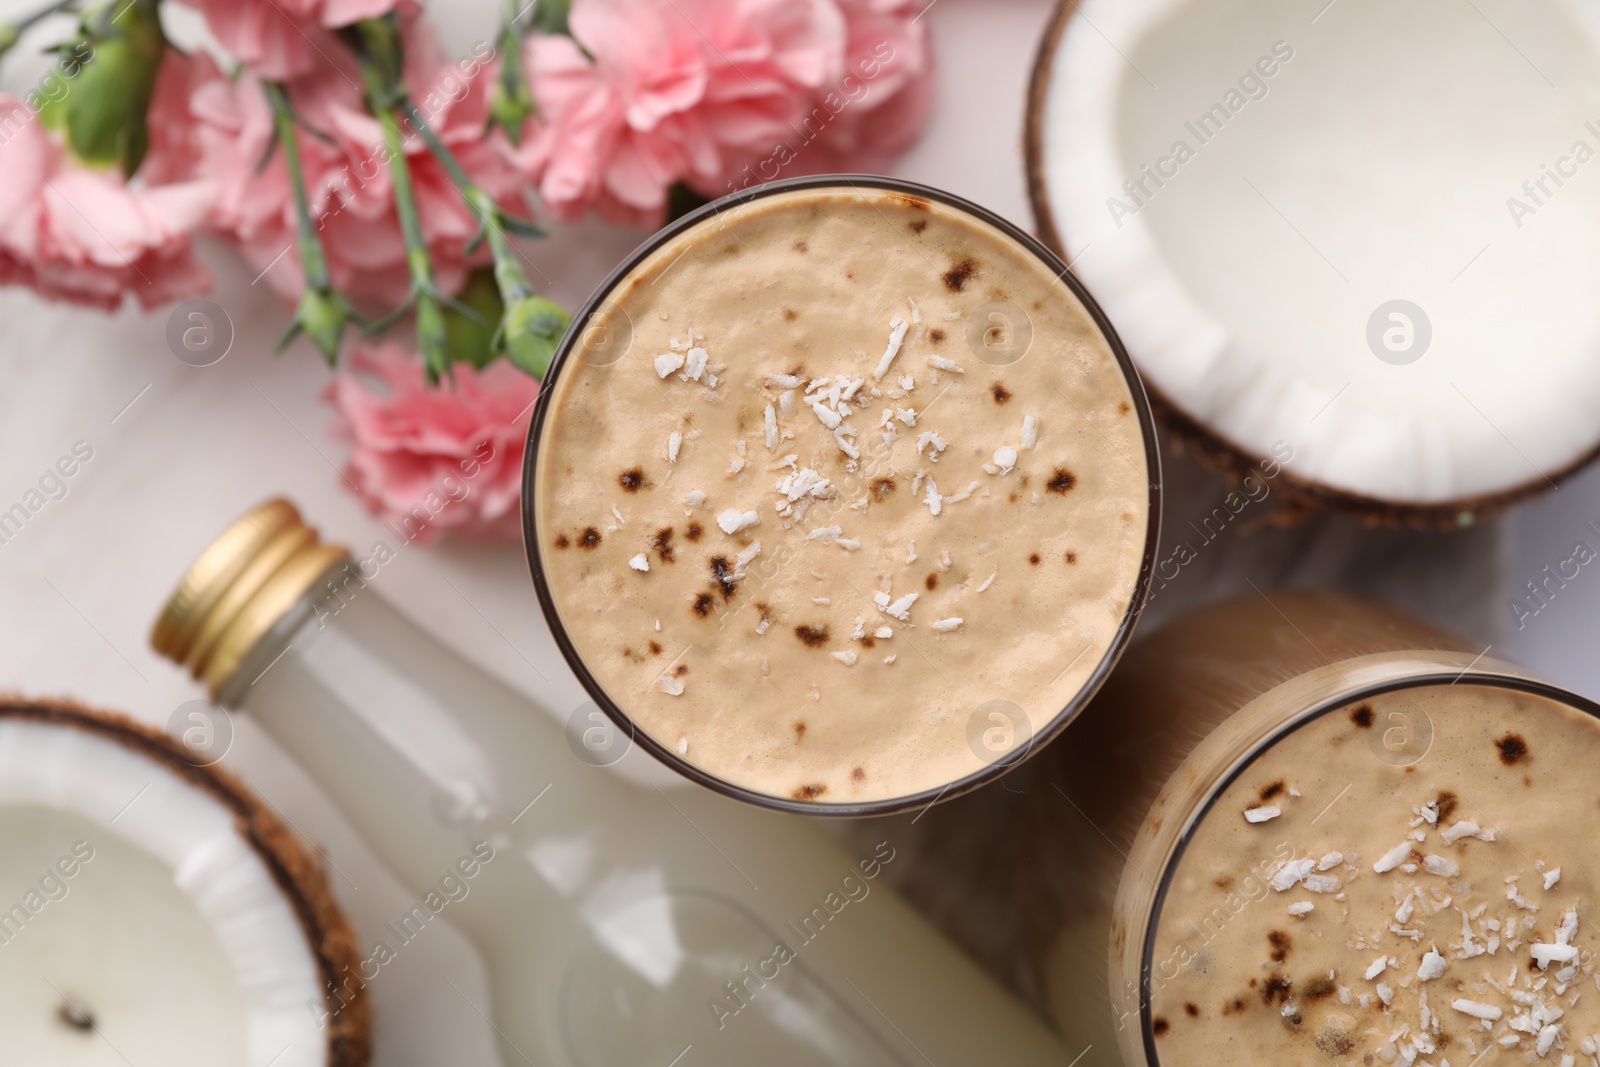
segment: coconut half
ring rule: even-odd
[[[1235,472],[1282,462],[1281,487],[1297,505],[1350,507],[1373,521],[1432,527],[1465,525],[1553,484],[1595,457],[1600,442],[1600,8],[1555,0],[1084,0],[1061,5],[1035,60],[1026,139],[1031,198],[1041,236],[1067,259],[1113,320],[1170,425],[1208,457]]]
[[[354,934],[333,900],[321,870],[284,825],[228,773],[195,764],[178,742],[130,720],[68,704],[0,700],[0,999],[6,1024],[0,1040],[6,1062],[67,1064],[156,1063],[173,1067],[357,1067],[369,1062],[368,1005],[358,993],[341,1004],[333,995],[334,979],[359,961]]]

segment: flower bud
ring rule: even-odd
[[[308,287],[303,293],[296,310],[294,322],[285,338],[286,343],[296,332],[303,332],[324,355],[331,366],[336,361],[343,332],[350,317],[349,307],[342,297],[330,290],[321,290]]]
[[[502,345],[507,356],[518,368],[537,379],[542,379],[553,357],[555,350],[571,322],[570,313],[546,298],[531,295],[515,299],[507,307],[502,322]]]
[[[148,148],[147,113],[166,46],[155,0],[106,0],[89,8],[81,17],[78,39],[68,46],[93,57],[79,69],[70,93],[44,103],[40,115],[47,126],[61,131],[71,152],[81,161],[94,166],[118,165],[126,177],[135,174]]]

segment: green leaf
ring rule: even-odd
[[[455,301],[473,311],[471,318],[452,307],[447,307],[444,313],[447,346],[452,360],[465,362],[481,370],[497,356],[494,343],[496,328],[505,310],[491,269],[484,268],[472,272]]]
[[[503,229],[515,235],[533,238],[541,238],[547,236],[547,231],[534,222],[504,213],[499,213],[498,220]]]

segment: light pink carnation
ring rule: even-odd
[[[543,121],[520,155],[552,212],[571,219],[596,211],[616,221],[652,226],[662,221],[668,185],[681,181],[706,196],[720,196],[737,186],[785,175],[844,169],[880,169],[919,134],[931,100],[931,63],[926,24],[916,18],[924,5],[890,0],[648,0],[575,0],[569,21],[573,37],[535,36],[527,44],[527,64]]]
[[[384,15],[396,6],[396,0],[183,0],[203,13],[209,28],[220,44],[236,59],[261,78],[283,80],[308,74],[345,48],[330,31],[364,19]]]
[[[129,292],[147,309],[208,290],[211,278],[194,257],[189,234],[202,222],[213,199],[213,185],[205,181],[129,186],[116,171],[92,170],[74,161],[47,131],[27,103],[0,94],[0,251],[0,284],[23,284],[48,297],[114,311]]]
[[[360,345],[346,358],[346,370],[335,377],[324,396],[336,411],[334,434],[353,444],[344,473],[368,507],[409,540],[434,541],[446,528],[483,536],[515,538],[520,531],[520,495],[523,445],[540,384],[502,359],[479,371],[464,363],[454,364],[454,381],[427,386],[420,361],[395,344]]]
[[[881,173],[920,137],[929,115],[935,91],[932,50],[926,20],[919,16],[928,9],[927,0],[838,0],[848,27],[845,70],[855,81],[845,81],[817,102],[829,117],[824,125],[814,108],[807,130],[816,134],[797,143],[793,168],[783,170],[782,176],[847,171]]]
[[[288,301],[299,299],[304,283],[295,243],[296,211],[281,148],[274,148],[266,167],[260,165],[272,141],[273,119],[260,82],[248,74],[228,80],[207,56],[168,56],[152,107],[151,129],[183,142],[163,154],[185,171],[214,178],[219,194],[209,225],[237,243],[246,260]],[[383,312],[403,301],[411,286],[380,122],[365,110],[360,93],[341,71],[331,69],[290,83],[290,98],[303,122],[324,136],[301,131],[297,139],[308,194],[336,288],[370,312]],[[499,201],[522,214],[516,200],[527,179],[511,161],[502,134],[484,135],[494,71],[486,49],[454,64],[441,58],[424,24],[413,22],[406,29],[406,81],[420,110],[473,179]],[[457,292],[469,268],[488,259],[486,247],[469,256],[466,248],[478,225],[456,185],[420,139],[413,134],[404,145],[424,235],[441,289]]]
[[[526,146],[525,156],[547,206],[562,218],[577,218],[595,209],[616,220],[648,224],[660,221],[668,185],[680,180],[710,192],[755,153],[789,131],[810,96],[840,76],[846,30],[834,0],[678,0],[674,5],[647,0],[576,0],[569,19],[574,38],[537,35],[529,40],[527,58],[536,102],[546,121]]]

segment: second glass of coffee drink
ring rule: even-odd
[[[1600,1051],[1600,1003],[1593,934],[1600,868],[1589,847],[1600,828],[1592,761],[1600,751],[1600,706],[1487,655],[1489,649],[1377,605],[1321,593],[1273,591],[1201,609],[1139,642],[1064,742],[1032,766],[1013,885],[1035,989],[1084,1067],[1196,1067],[1241,1063],[1285,1065],[1593,1065]]]
[[[747,802],[813,814],[869,815],[915,807],[966,791],[1002,773],[1068,724],[1122,652],[1143,602],[1156,539],[1160,472],[1145,393],[1114,331],[1065,266],[1029,236],[985,210],[929,188],[878,178],[832,176],[778,182],[713,203],[663,231],[614,273],[579,316],[550,369],[530,430],[523,499],[528,552],[541,603],[567,659],[599,706],[637,743],[690,778]]]

